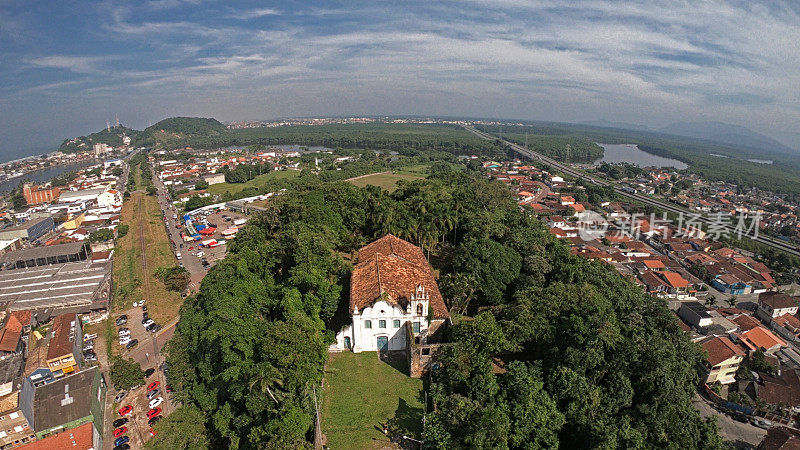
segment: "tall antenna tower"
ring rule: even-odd
[[[106,121],[107,123],[107,131],[111,132],[110,131],[110,124],[108,120]]]

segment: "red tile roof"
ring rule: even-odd
[[[675,288],[683,288],[688,287],[688,281],[679,274],[674,272],[660,272],[669,285]]]
[[[75,314],[64,314],[54,318],[52,329],[55,336],[50,340],[47,355],[48,360],[63,356],[69,353],[72,353],[73,345],[72,341],[70,341],[71,322],[75,319]]]
[[[774,309],[780,309],[796,307],[798,305],[795,299],[787,294],[779,292],[764,292],[759,295],[758,301]]]
[[[735,323],[739,326],[742,331],[748,331],[754,328],[760,327],[761,323],[757,320],[751,316],[747,315],[741,315],[737,317],[730,320]]]
[[[32,315],[32,310],[24,310],[22,311],[15,311],[10,314],[15,317],[20,323],[23,327],[31,325]]]
[[[390,234],[364,247],[359,252],[358,259],[359,263],[355,266],[351,279],[350,308],[351,313],[357,308],[361,310],[372,305],[385,293],[389,304],[405,308],[409,300],[419,285],[423,286],[430,299],[430,304],[435,318],[444,318],[449,316],[448,312],[431,269],[420,248]]]
[[[745,352],[740,347],[736,345],[726,337],[713,337],[713,338],[703,343],[702,346],[708,353],[708,362],[713,366],[714,366],[735,356],[745,357]]]
[[[800,330],[800,319],[788,313],[773,319],[778,325],[792,329],[796,330]]]
[[[2,338],[0,338],[0,351],[5,352],[15,352],[18,346],[23,327],[17,318],[13,315],[9,315],[8,319],[4,328],[2,331]]]
[[[787,344],[767,329],[759,326],[742,333],[742,338],[747,340],[757,348],[768,350],[776,346],[785,347]]]
[[[63,449],[86,450],[93,448],[93,437],[92,430],[93,424],[89,422],[76,428],[65,430],[54,435],[33,442],[22,446],[26,450],[42,450]]]

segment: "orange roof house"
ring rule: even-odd
[[[755,327],[741,334],[741,339],[757,349],[761,349],[767,353],[773,353],[782,347],[786,347],[787,346],[786,342],[777,337],[770,331],[763,327]]]

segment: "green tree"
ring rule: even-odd
[[[185,405],[177,408],[153,427],[157,434],[145,444],[145,449],[156,450],[204,450],[210,448],[205,426],[206,418],[201,410],[191,405]]]
[[[129,231],[129,225],[125,224],[121,224],[116,227],[117,235],[117,237],[120,238],[124,237]]]
[[[110,378],[111,382],[116,389],[125,390],[129,389],[142,383],[144,378],[144,373],[139,364],[130,359],[124,359],[118,356],[111,356]]]
[[[108,228],[102,228],[90,233],[89,238],[88,238],[90,242],[101,242],[114,239],[114,234],[112,230]]]
[[[208,188],[209,187],[209,183],[205,180],[203,179],[199,179],[195,184],[195,189],[198,190],[204,190]]]

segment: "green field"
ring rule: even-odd
[[[383,424],[388,423],[391,435],[409,435],[419,440],[422,426],[423,406],[421,398],[423,387],[422,380],[411,378],[379,359],[375,352],[358,353],[344,352],[332,355],[326,370],[323,403],[322,429],[327,439],[327,446],[332,449],[362,449],[392,447],[382,430]]]
[[[346,180],[357,187],[364,187],[368,185],[373,185],[392,192],[396,189],[398,180],[405,180],[410,181],[423,178],[423,176],[406,173],[378,173],[355,178],[353,179]]]
[[[262,175],[260,175],[245,183],[223,183],[211,185],[207,190],[213,195],[222,194],[229,192],[233,194],[250,187],[260,187],[268,180],[292,179],[298,176],[301,172],[294,170],[284,170],[282,171],[271,171]]]

